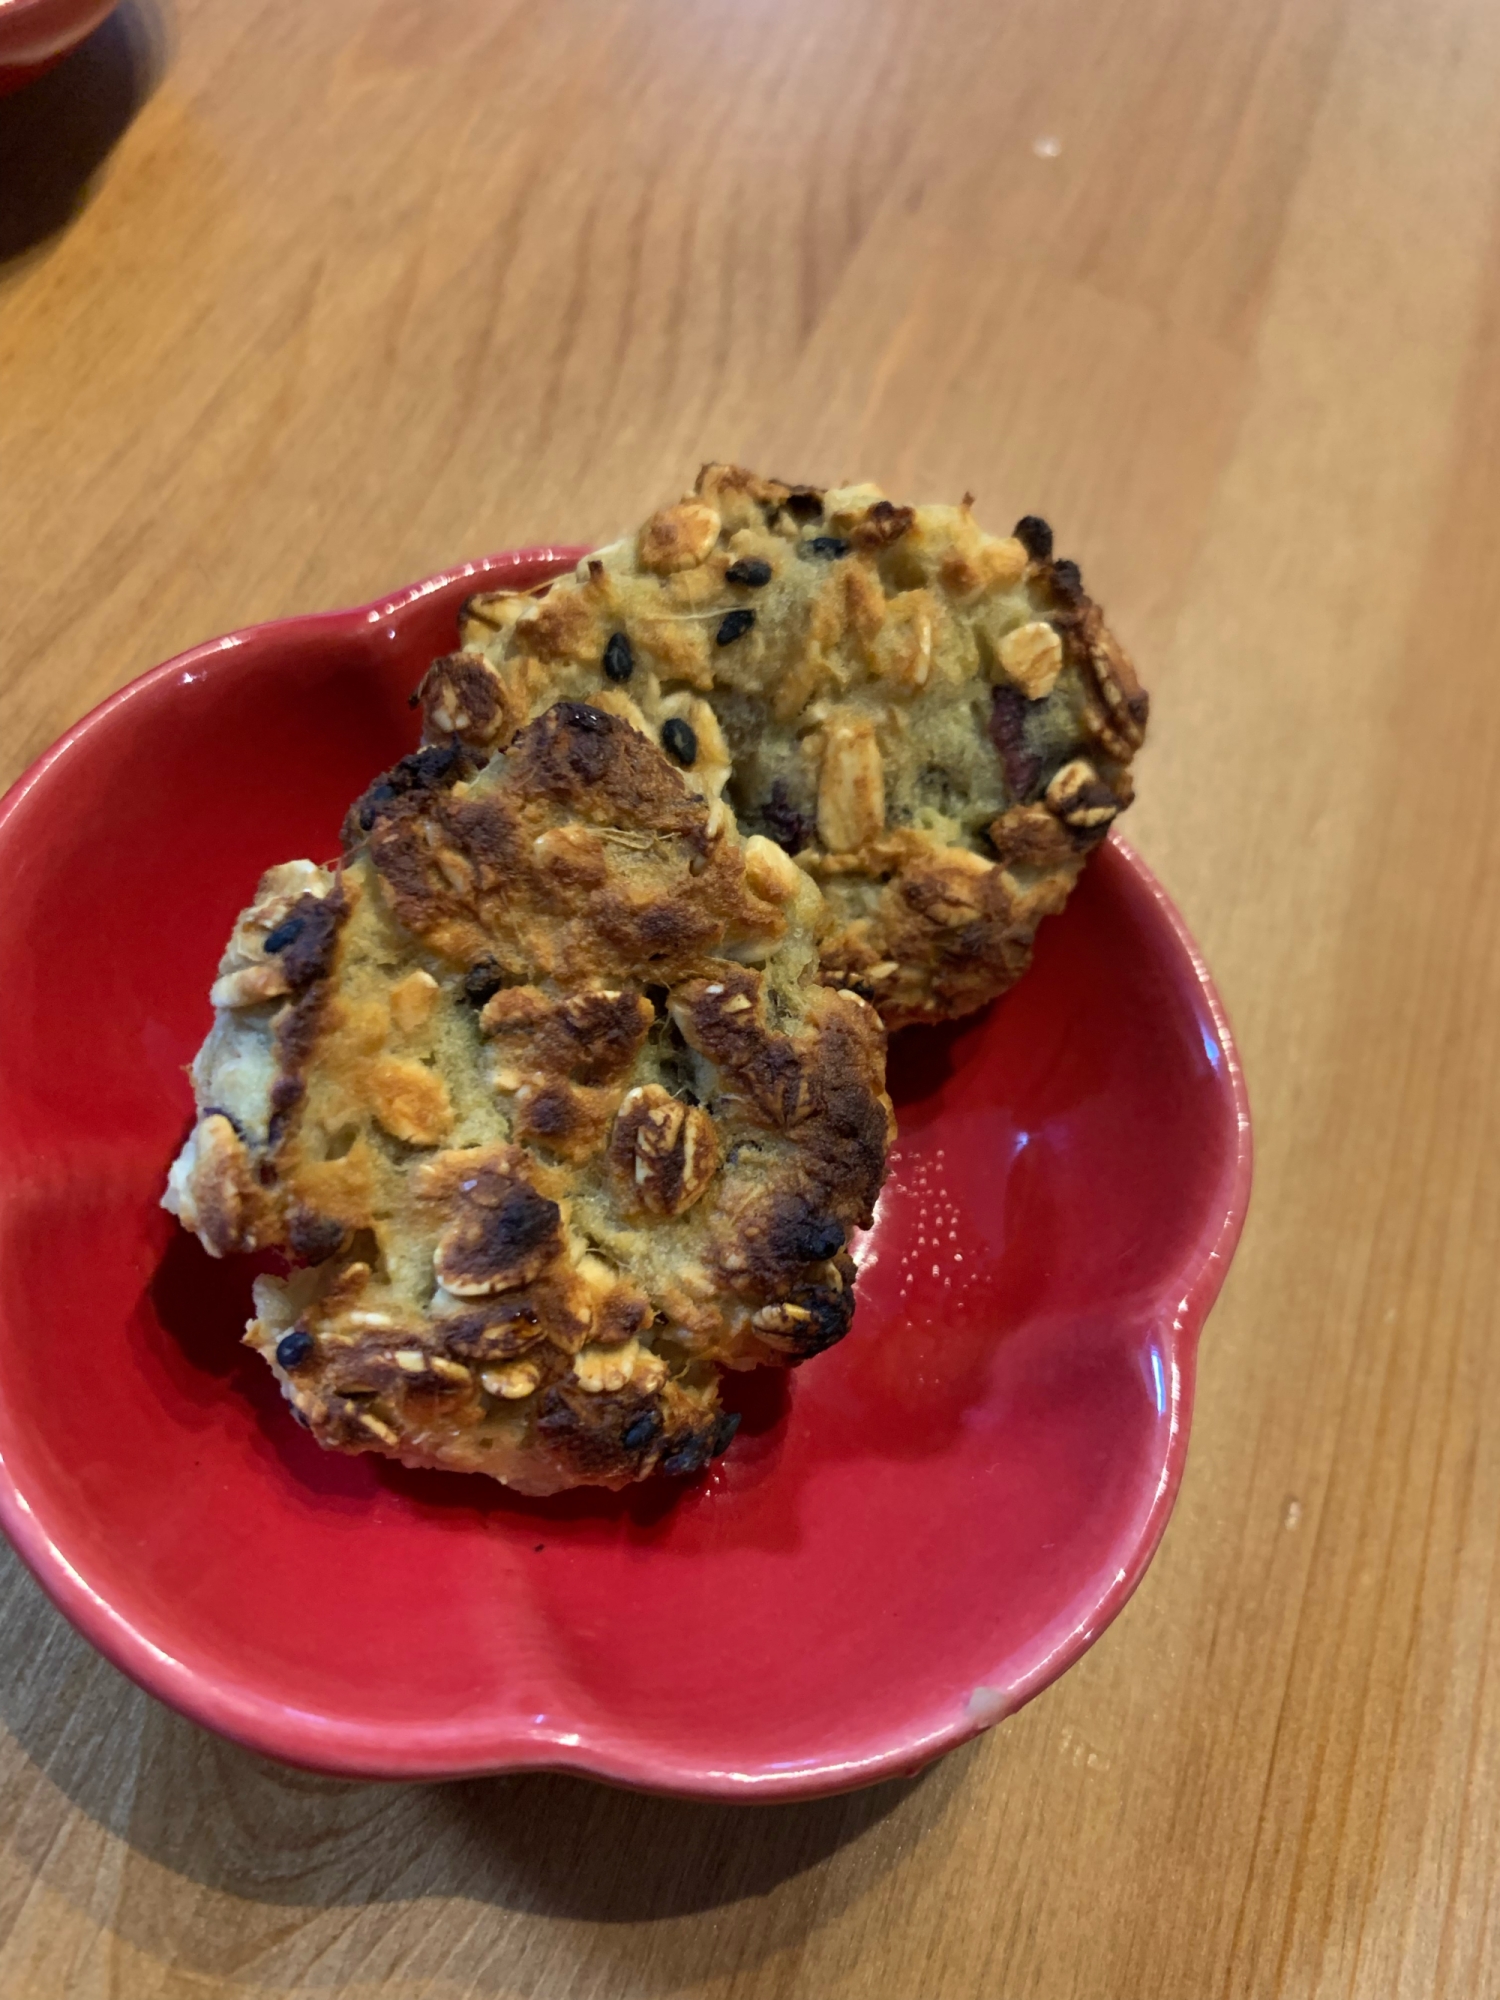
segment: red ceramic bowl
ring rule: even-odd
[[[118,0],[0,0],[0,95],[43,74],[97,27],[113,10]]]
[[[803,1796],[911,1771],[1015,1709],[1070,1664],[1123,1606],[1159,1541],[1184,1463],[1197,1337],[1239,1233],[1251,1177],[1247,1108],[1223,1012],[1182,924],[1144,866],[1118,841],[1101,851],[1066,914],[1045,927],[1033,972],[1001,1005],[955,1029],[908,1031],[891,1049],[901,1142],[863,1257],[859,1313],[847,1340],[794,1375],[762,1373],[731,1382],[745,1419],[735,1448],[701,1481],[530,1502],[486,1481],[328,1455],[289,1420],[263,1363],[239,1346],[252,1273],[243,1260],[213,1264],[156,1204],[167,1166],[190,1121],[186,1065],[210,1022],[206,991],[231,921],[270,862],[332,853],[343,806],[415,736],[406,698],[478,581],[532,583],[577,556],[543,549],[474,564],[373,607],[259,627],[198,648],[127,687],[78,725],[17,784],[0,811],[0,1521],[57,1605],[118,1667],[186,1714],[270,1755],[334,1773],[425,1778],[554,1766],[669,1792],[744,1798]]]

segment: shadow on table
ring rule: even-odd
[[[169,19],[160,0],[123,0],[123,4],[54,69],[0,101],[0,266],[27,253],[66,226],[84,207],[101,166],[162,76],[169,42]]]
[[[70,1806],[128,1844],[112,1927],[138,1949],[206,1978],[241,1976],[248,1961],[273,1983],[343,1945],[353,1910],[366,1909],[358,1950],[384,1962],[399,1955],[405,1979],[461,1976],[482,1994],[500,1957],[513,1966],[522,1942],[545,1957],[563,1946],[525,1920],[566,1920],[573,1967],[626,1969],[640,1992],[665,1991],[791,1949],[871,1886],[943,1819],[975,1750],[957,1751],[918,1777],[801,1805],[716,1805],[647,1797],[556,1774],[432,1785],[355,1784],[292,1771],[234,1747],[178,1718],[116,1675],[67,1628],[0,1544],[0,1597],[10,1656],[30,1669],[0,1683],[0,1719],[10,1736],[0,1790],[19,1805],[8,1842],[13,1862],[50,1884]],[[202,1909],[202,1888],[234,1900],[217,1916]],[[674,1922],[712,1911],[710,1923]],[[858,1860],[839,1856],[858,1841]]]

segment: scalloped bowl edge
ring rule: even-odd
[[[48,1536],[5,1463],[0,1459],[0,1526],[54,1604],[99,1651],[138,1685],[191,1719],[256,1752],[302,1768],[349,1778],[421,1781],[554,1770],[666,1795],[736,1801],[804,1799],[909,1775],[1015,1712],[1064,1672],[1118,1615],[1135,1590],[1158,1547],[1181,1483],[1192,1409],[1198,1336],[1222,1286],[1246,1218],[1252,1178],[1252,1141],[1247,1091],[1227,1015],[1201,954],[1169,896],[1132,847],[1114,834],[1108,848],[1164,918],[1186,960],[1219,1044],[1236,1123],[1235,1143],[1195,1249],[1189,1275],[1161,1336],[1169,1374],[1167,1443],[1154,1494],[1129,1557],[1082,1619],[1028,1672],[1008,1684],[976,1685],[965,1710],[927,1731],[845,1764],[745,1772],[704,1769],[660,1751],[612,1748],[558,1727],[490,1726],[481,1751],[472,1720],[394,1746],[375,1725],[341,1723],[220,1681],[164,1651],[95,1591]],[[559,572],[588,552],[578,545],[547,545],[480,558],[358,607],[264,622],[197,645],[141,675],[90,710],[28,768],[0,801],[0,836],[39,780],[86,735],[164,683],[190,676],[222,653],[310,632],[349,634],[390,622],[421,601],[471,578],[502,588],[507,578]]]

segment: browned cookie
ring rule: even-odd
[[[441,747],[402,761],[350,811],[346,861],[332,872],[300,861],[270,871],[236,928],[212,993],[217,1021],[194,1066],[199,1120],[172,1173],[165,1201],[214,1253],[279,1247],[305,1269],[258,1281],[248,1340],[270,1361],[295,1412],[326,1445],[490,1474],[531,1493],[698,1470],[734,1433],[716,1393],[720,1368],[799,1362],[842,1336],[853,1308],[849,1232],[869,1221],[891,1131],[880,1025],[872,1007],[816,982],[817,887],[769,840],[739,838],[730,815],[644,735],[595,706],[562,702],[525,728],[487,765]]]
[[[1129,766],[1143,739],[1148,703],[1127,657],[1084,592],[1076,564],[1053,558],[1051,529],[1030,517],[1003,539],[984,533],[964,505],[897,507],[869,485],[821,492],[710,464],[692,496],[653,515],[637,536],[596,552],[570,576],[534,592],[480,595],[466,607],[460,652],[435,662],[422,687],[427,742],[488,753],[561,695],[607,708],[665,746],[709,797],[724,795],[744,829],[768,835],[822,883],[827,901],[821,976],[872,999],[888,1026],[962,1015],[1007,988],[1026,968],[1040,918],[1061,908],[1087,857],[1133,794]]]

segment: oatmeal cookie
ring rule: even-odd
[[[869,1004],[816,981],[819,889],[766,837],[742,838],[712,789],[614,713],[564,701],[524,727],[487,763],[452,744],[405,758],[351,809],[340,866],[295,862],[270,870],[237,924],[212,990],[216,1022],[193,1068],[199,1112],[163,1200],[214,1254],[279,1248],[298,1269],[259,1281],[247,1341],[269,1361],[294,1412],[325,1445],[487,1474],[529,1493],[698,1471],[734,1434],[716,1391],[720,1369],[799,1362],[842,1337],[854,1308],[848,1234],[869,1221],[892,1131],[881,1024]]]
[[[745,830],[769,837],[821,882],[828,903],[822,979],[870,998],[889,1027],[962,1015],[1005,989],[1026,969],[1039,920],[1062,907],[1089,853],[1133,794],[1129,766],[1144,737],[1148,699],[1071,561],[1054,558],[1050,527],[1030,516],[1003,539],[981,531],[968,506],[896,506],[871,485],[821,491],[710,464],[689,497],[654,514],[637,535],[585,558],[574,574],[532,592],[481,594],[464,607],[460,650],[435,662],[420,689],[428,744],[488,752],[561,696],[598,704],[658,741],[708,794],[725,797]]]

